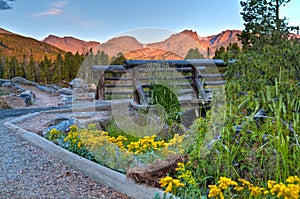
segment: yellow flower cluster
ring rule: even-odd
[[[255,197],[271,195],[278,197],[276,198],[293,199],[298,199],[300,195],[299,196],[300,190],[300,183],[299,185],[300,180],[298,176],[291,176],[286,179],[287,184],[281,183],[276,183],[276,181],[270,180],[268,182],[268,189],[255,186],[246,180],[244,179],[238,179],[239,183],[238,183],[234,181],[229,178],[224,177],[220,177],[220,179],[217,184],[218,185],[209,185],[210,190],[209,193],[208,197],[211,198],[217,197],[223,199],[224,195],[223,191],[226,191],[230,186],[234,187],[233,191],[234,190],[238,192],[246,191],[246,190],[250,191],[250,196]]]
[[[80,132],[80,136],[85,145],[89,148],[94,149],[98,147],[101,147],[105,145],[106,144],[110,143],[108,133],[104,131],[94,130],[96,131],[87,131],[85,130]]]
[[[234,181],[229,178],[225,177],[220,177],[220,180],[218,182],[219,189],[220,188],[223,190],[227,190],[229,186],[237,186],[238,184],[238,183]]]
[[[75,126],[71,126],[70,128],[70,132],[69,132],[67,137],[65,139],[64,137],[64,142],[69,142],[69,143],[74,145],[76,144],[79,149],[83,147],[83,143],[80,140],[79,133],[78,135],[77,127]]]
[[[165,176],[167,177],[160,179],[160,182],[159,182],[162,188],[165,187],[166,187],[165,193],[170,193],[176,190],[176,188],[181,187],[185,186],[183,185],[185,184],[181,183],[179,179],[173,179],[173,178],[169,176]]]
[[[54,128],[50,130],[52,131],[49,132],[49,138],[50,140],[55,139],[57,139],[60,133],[57,129]]]
[[[152,135],[154,136],[145,136],[145,137],[140,139],[136,142],[132,142],[129,144],[127,146],[129,152],[132,152],[136,154],[150,152],[150,151],[154,151],[158,150],[166,145],[165,141],[164,140],[160,141],[155,141],[156,135]]]
[[[165,145],[167,146],[174,145],[180,143],[182,143],[185,136],[183,133],[183,135],[175,134],[173,138]]]
[[[216,185],[210,185],[208,186],[210,190],[208,196],[209,198],[214,197],[219,197],[220,199],[224,199],[224,196],[222,191],[221,188],[220,188]]]
[[[286,179],[286,181],[287,185],[282,183],[277,183],[274,181],[268,181],[268,189],[270,189],[270,193],[273,195],[275,195],[279,198],[290,199],[298,199],[300,195],[299,196],[300,190],[300,183],[299,185],[300,180],[298,176],[291,176]]]
[[[181,162],[180,163],[179,161],[178,166],[175,170],[179,172],[180,176],[179,174],[178,179],[182,179],[185,182],[192,185],[196,185],[196,181],[192,174],[192,172],[186,168],[185,164]],[[190,164],[190,162],[186,163],[189,164]]]
[[[127,138],[121,135],[120,134],[117,138],[113,137],[107,136],[107,139],[111,142],[117,145],[119,148],[124,149],[125,149],[124,142],[125,141],[127,141]]]

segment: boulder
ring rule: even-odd
[[[18,97],[19,97],[24,100],[27,106],[31,105],[35,100],[36,96],[35,95],[32,91],[28,90],[25,90],[25,91],[18,95]]]
[[[48,137],[50,131],[55,128],[56,129],[59,131],[66,132],[64,133],[69,132],[69,127],[73,125],[77,125],[78,123],[76,119],[72,118],[71,118],[67,120],[61,120],[58,124],[54,125],[52,125],[49,127],[43,130],[43,133],[42,133],[44,137]]]
[[[14,83],[11,84],[13,84],[12,87],[16,89],[18,92],[22,92],[27,91],[25,89],[18,84]]]
[[[81,88],[74,88],[73,90],[73,94],[76,95],[83,94],[84,92],[85,91]]]
[[[60,94],[68,95],[72,95],[73,94],[72,89],[68,88],[61,88],[63,89],[59,89],[57,92]]]
[[[84,91],[88,92],[92,92],[96,93],[97,87],[95,84],[84,84],[82,88],[83,88]]]
[[[8,82],[4,82],[0,85],[3,87],[13,87],[13,83],[10,81],[6,81]]]
[[[82,88],[85,83],[86,85],[86,83],[83,79],[79,78],[77,78],[73,79],[70,83],[69,81],[69,85],[73,88]]]
[[[0,96],[0,109],[6,109],[19,108],[26,107],[26,104],[24,100],[18,97],[13,96],[9,96],[9,95],[7,96]]]
[[[34,86],[36,87],[40,85],[39,84],[35,82],[31,81],[28,80],[22,77],[18,76],[19,77],[15,77],[10,80],[14,83],[16,83],[25,85],[29,85]]]
[[[71,95],[66,95],[62,94],[60,95],[61,99],[58,104],[60,106],[71,104],[73,101],[73,96]]]
[[[10,80],[4,79],[0,79],[0,86],[2,86],[2,84],[7,83],[5,84],[10,83]]]
[[[58,90],[62,88],[63,87],[53,84],[49,84],[44,87],[49,88],[57,91]]]
[[[51,126],[56,125],[64,121],[70,120],[71,118],[66,116],[62,116],[61,115],[57,116],[46,123],[46,124],[48,127]]]
[[[58,91],[51,88],[43,86],[37,86],[38,89],[42,91],[44,91],[50,94],[56,94],[57,92]]]

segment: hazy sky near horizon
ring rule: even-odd
[[[0,0],[0,8],[6,4],[13,8],[0,10],[0,27],[15,33],[35,38],[41,40],[51,34],[59,36],[70,36],[89,41],[98,41],[102,43],[113,37],[121,35],[131,35],[136,37],[143,43],[158,41],[167,38],[170,34],[177,33],[185,29],[190,29],[196,31],[201,36],[206,36],[216,34],[227,29],[244,29],[243,22],[240,14],[241,10],[239,0],[150,0],[85,0]],[[282,9],[282,15],[286,16],[289,20],[290,25],[296,25],[300,26],[300,0],[293,0]]]

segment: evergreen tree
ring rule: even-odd
[[[203,59],[204,57],[200,52],[198,48],[191,48],[187,53],[186,57],[184,58],[187,59]]]
[[[73,75],[72,74],[74,63],[74,56],[71,52],[67,52],[65,55],[64,63],[64,67],[62,71],[62,79],[68,82],[72,79]]]
[[[240,3],[243,8],[241,14],[244,21],[245,28],[239,36],[239,39],[242,43],[244,50],[248,50],[251,48],[261,51],[263,46],[267,44],[273,45],[277,43],[283,38],[288,38],[288,33],[293,30],[299,30],[299,27],[289,27],[286,22],[286,18],[280,19],[280,8],[291,0],[248,0],[246,1],[241,1]]]
[[[109,61],[109,56],[103,51],[98,50],[97,54],[95,56],[95,61],[96,65],[108,65]]]
[[[215,54],[213,58],[214,59],[222,59],[222,55],[225,51],[225,49],[222,45],[219,49],[216,49]]]
[[[96,64],[95,57],[91,48],[90,53],[87,54],[81,66],[79,71],[78,72],[78,76],[82,78],[87,82],[91,82],[92,80],[92,66],[95,66]]]
[[[35,66],[34,60],[32,55],[31,54],[29,64],[27,65],[26,70],[26,79],[30,80],[31,81],[36,81],[36,77],[35,79],[36,75]]]
[[[63,57],[62,57],[61,53],[58,53],[56,57],[56,61],[55,59],[53,66],[54,65],[53,75],[52,76],[51,81],[56,83],[60,81],[62,77],[62,72],[64,65]]]
[[[0,59],[1,57],[0,64],[0,78],[3,78],[4,76],[4,70],[5,62],[5,58],[3,55],[2,57],[0,53]]]
[[[126,59],[123,53],[121,52],[120,51],[117,55],[117,57],[115,57],[113,56],[111,60],[111,64],[109,65],[122,65],[123,63]]]
[[[84,57],[83,55],[79,55],[78,51],[74,56],[74,59],[72,71],[72,78],[73,80],[76,76],[77,78],[78,72],[79,70],[82,65],[83,60],[84,62]]]

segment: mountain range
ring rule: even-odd
[[[7,56],[15,56],[20,60],[25,56],[32,55],[36,61],[43,59],[45,55],[52,59],[59,52],[63,54],[66,52],[84,54],[88,53],[91,48],[95,54],[98,50],[103,51],[110,56],[115,56],[120,52],[124,54],[127,59],[183,59],[186,55],[189,49],[194,48],[198,48],[201,53],[207,58],[208,49],[211,58],[214,54],[215,50],[221,46],[227,47],[231,43],[238,43],[239,47],[241,45],[236,36],[242,32],[239,30],[227,30],[215,35],[204,37],[199,36],[197,32],[190,30],[185,30],[179,33],[172,35],[164,41],[153,43],[144,44],[140,42],[135,38],[130,36],[124,36],[113,38],[103,43],[96,41],[86,41],[76,38],[70,36],[60,37],[51,34],[42,41],[39,41],[33,38],[23,36],[4,29],[0,28],[0,53]]]
[[[128,36],[123,36],[111,39],[104,43],[93,41],[85,41],[72,37],[59,37],[52,35],[50,35],[42,41],[68,52],[69,51],[73,53],[79,52],[80,54],[89,52],[89,50],[93,48],[93,52],[102,51],[102,50],[110,56],[115,56],[121,51],[127,59],[183,59],[190,48],[198,48],[200,52],[206,56],[209,48],[210,54],[213,57],[215,50],[221,46],[227,47],[231,43],[238,43],[239,47],[241,45],[237,38],[237,34],[242,32],[238,30],[227,30],[215,35],[204,37],[199,36],[196,31],[189,30],[185,30],[179,33],[171,35],[168,39],[160,42],[145,44],[140,43],[136,38]]]

